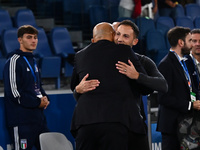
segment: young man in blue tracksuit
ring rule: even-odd
[[[8,59],[5,65],[3,74],[4,76],[4,86],[5,106],[7,123],[11,137],[13,141],[15,150],[19,150],[24,149],[31,150],[34,145],[38,149],[40,149],[39,138],[39,134],[44,132],[48,132],[46,121],[43,111],[49,104],[47,96],[45,92],[41,86],[41,81],[39,75],[38,69],[32,52],[36,49],[38,41],[37,34],[38,36],[38,31],[33,27],[29,25],[23,25],[18,30],[18,40],[20,44],[20,48],[14,51],[9,54]]]

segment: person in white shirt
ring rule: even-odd
[[[124,17],[131,17],[134,7],[134,3],[133,0],[120,0],[119,7],[119,18]]]

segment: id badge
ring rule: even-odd
[[[196,100],[196,94],[194,92],[190,92],[191,102],[197,101]]]
[[[41,93],[39,87],[38,89],[36,84],[35,87],[35,91],[38,98],[42,98],[43,97]]]

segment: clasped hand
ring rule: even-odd
[[[40,102],[39,108],[43,108],[46,109],[50,102],[49,102],[47,97],[45,96],[44,95],[41,99],[41,104]]]

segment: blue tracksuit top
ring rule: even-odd
[[[40,102],[40,98],[38,98],[36,93],[35,90],[35,81],[36,81],[43,96],[46,96],[46,94],[42,88],[41,86],[41,82],[39,77],[39,73],[37,67],[35,67],[34,62],[34,58],[32,53],[24,52],[20,50],[15,50],[9,54],[8,59],[5,65],[3,73],[4,87],[4,99],[5,103],[6,119],[9,127],[13,127],[19,125],[26,124],[39,123],[43,120],[45,119],[43,112],[43,111],[44,110],[39,108]],[[36,77],[37,80],[35,80],[30,67],[26,61],[25,58],[26,58],[33,69],[35,73]]]

